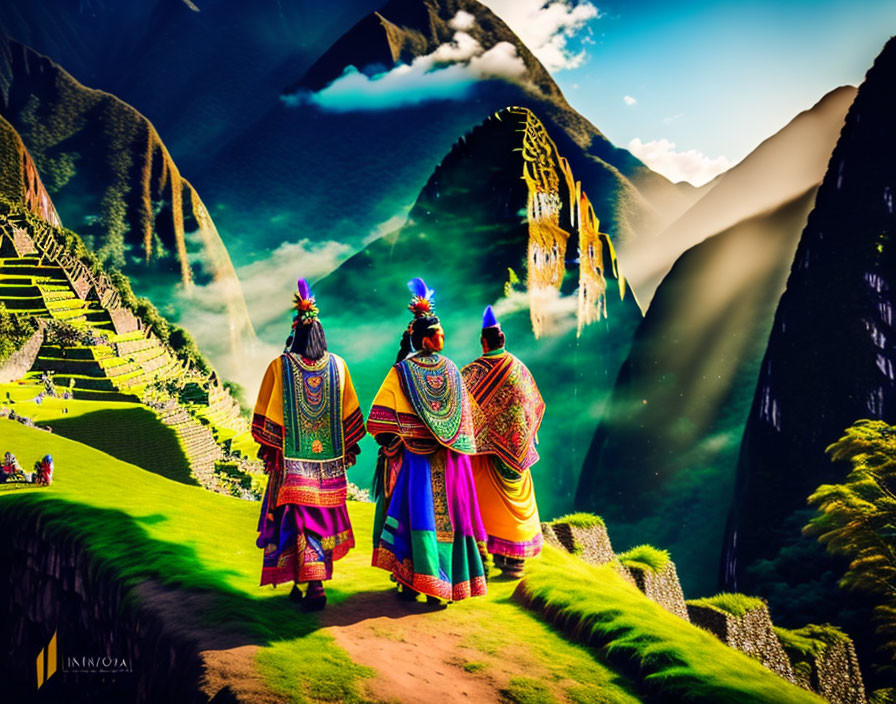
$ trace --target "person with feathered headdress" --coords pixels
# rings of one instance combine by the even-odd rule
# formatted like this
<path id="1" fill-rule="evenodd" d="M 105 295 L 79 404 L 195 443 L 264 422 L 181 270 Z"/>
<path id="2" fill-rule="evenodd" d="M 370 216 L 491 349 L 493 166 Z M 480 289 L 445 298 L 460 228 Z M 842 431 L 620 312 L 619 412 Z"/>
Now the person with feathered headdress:
<path id="1" fill-rule="evenodd" d="M 486 582 L 483 561 L 486 535 L 479 513 L 469 456 L 475 452 L 469 399 L 456 364 L 441 354 L 445 333 L 434 311 L 434 293 L 419 277 L 409 283 L 412 297 L 409 307 L 414 317 L 403 336 L 398 356 L 376 396 L 368 418 L 368 430 L 382 447 L 375 487 L 377 503 L 374 531 L 373 565 L 391 572 L 400 585 L 399 597 L 413 600 L 422 592 L 430 603 L 450 602 L 486 593 Z"/>
<path id="2" fill-rule="evenodd" d="M 361 438 L 366 434 L 364 420 L 347 365 L 342 358 L 329 352 L 316 301 L 305 279 L 299 279 L 295 302 L 295 314 L 285 351 L 267 367 L 253 413 L 252 436 L 261 446 L 260 453 L 269 476 L 258 526 L 258 546 L 264 550 L 261 585 L 295 582 L 289 598 L 300 602 L 304 610 L 319 610 L 327 604 L 323 582 L 332 578 L 333 563 L 345 555 L 355 544 L 346 504 L 347 489 L 346 468 L 354 464 Z M 304 595 L 297 585 L 308 582 L 307 591 Z"/>
<path id="3" fill-rule="evenodd" d="M 488 552 L 494 556 L 495 564 L 506 577 L 521 578 L 525 559 L 537 555 L 542 549 L 542 533 L 530 468 L 539 458 L 536 448 L 538 431 L 546 407 L 534 379 L 525 364 L 505 349 L 505 335 L 492 309 L 489 305 L 484 312 L 480 339 L 483 355 L 464 367 L 461 373 L 471 398 L 478 455 L 471 459 L 481 514 L 488 534 Z"/>

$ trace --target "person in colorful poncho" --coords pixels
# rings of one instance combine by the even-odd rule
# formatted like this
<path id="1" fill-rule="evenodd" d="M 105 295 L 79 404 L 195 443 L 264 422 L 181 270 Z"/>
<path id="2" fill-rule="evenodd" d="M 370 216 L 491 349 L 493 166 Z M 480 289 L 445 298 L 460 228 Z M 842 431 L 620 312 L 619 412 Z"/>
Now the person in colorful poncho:
<path id="1" fill-rule="evenodd" d="M 488 552 L 494 555 L 495 565 L 506 577 L 521 578 L 525 559 L 537 555 L 542 548 L 542 534 L 530 468 L 539 458 L 536 448 L 538 430 L 545 411 L 545 405 L 534 379 L 525 364 L 505 350 L 505 336 L 490 306 L 485 309 L 481 339 L 483 355 L 463 368 L 462 375 L 472 400 L 477 455 L 471 459 L 481 514 L 488 534 Z"/>
<path id="2" fill-rule="evenodd" d="M 345 555 L 355 544 L 346 504 L 347 486 L 346 467 L 354 464 L 361 438 L 365 435 L 364 420 L 345 360 L 329 352 L 314 297 L 304 279 L 298 281 L 293 329 L 283 354 L 268 365 L 253 413 L 252 435 L 259 444 L 269 478 L 260 513 L 257 545 L 264 550 L 261 585 L 295 582 L 289 598 L 300 602 L 304 611 L 324 608 L 327 599 L 322 582 L 332 578 L 333 563 Z M 308 582 L 307 593 L 303 595 L 297 584 Z"/>
<path id="3" fill-rule="evenodd" d="M 411 600 L 423 593 L 432 605 L 483 595 L 487 591 L 483 559 L 486 535 L 479 513 L 469 456 L 475 452 L 469 399 L 456 364 L 438 353 L 443 349 L 444 332 L 433 310 L 433 293 L 420 278 L 409 283 L 413 296 L 409 307 L 415 318 L 404 335 L 398 356 L 376 396 L 368 418 L 368 430 L 383 448 L 376 485 L 377 503 L 372 564 L 391 572 L 400 586 L 399 597 Z"/>

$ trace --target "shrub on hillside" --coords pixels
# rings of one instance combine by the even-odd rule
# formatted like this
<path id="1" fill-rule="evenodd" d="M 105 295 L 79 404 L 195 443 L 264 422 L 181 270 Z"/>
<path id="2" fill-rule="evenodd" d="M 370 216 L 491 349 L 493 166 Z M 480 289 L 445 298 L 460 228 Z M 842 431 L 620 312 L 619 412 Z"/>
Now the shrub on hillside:
<path id="1" fill-rule="evenodd" d="M 0 364 L 4 363 L 11 355 L 21 348 L 34 333 L 38 327 L 30 316 L 22 316 L 10 312 L 2 302 L 0 302 Z"/>

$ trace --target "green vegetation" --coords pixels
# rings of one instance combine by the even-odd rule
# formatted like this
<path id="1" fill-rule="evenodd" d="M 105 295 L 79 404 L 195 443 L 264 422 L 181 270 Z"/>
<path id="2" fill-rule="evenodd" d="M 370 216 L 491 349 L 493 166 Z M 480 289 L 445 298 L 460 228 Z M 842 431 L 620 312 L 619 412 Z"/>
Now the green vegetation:
<path id="1" fill-rule="evenodd" d="M 599 515 L 583 512 L 577 512 L 564 515 L 553 520 L 550 524 L 567 524 L 573 527 L 584 529 L 592 528 L 597 526 L 604 527 L 605 525 L 603 520 Z"/>
<path id="2" fill-rule="evenodd" d="M 34 403 L 35 386 L 0 385 L 0 395 L 4 403 L 8 392 L 14 411 L 34 420 L 38 425 L 51 427 L 55 434 L 77 441 L 149 471 L 179 482 L 195 485 L 196 481 L 191 475 L 189 461 L 183 446 L 174 429 L 163 424 L 151 410 L 138 403 L 118 401 L 94 401 L 46 397 L 40 404 Z"/>
<path id="3" fill-rule="evenodd" d="M 690 605 L 713 608 L 732 615 L 736 617 L 740 617 L 753 610 L 763 607 L 764 603 L 762 599 L 741 594 L 735 593 L 721 593 L 712 597 L 708 597 L 690 600 L 686 603 Z"/>
<path id="4" fill-rule="evenodd" d="M 198 591 L 207 598 L 201 617 L 206 626 L 223 625 L 246 632 L 247 641 L 261 646 L 255 660 L 267 683 L 286 702 L 334 701 L 363 702 L 361 683 L 371 671 L 354 663 L 320 628 L 317 616 L 301 614 L 286 597 L 288 589 L 258 588 L 261 553 L 255 545 L 258 504 L 249 503 L 164 479 L 68 439 L 0 419 L 3 444 L 25 462 L 51 452 L 57 465 L 53 486 L 33 489 L 0 495 L 0 528 L 8 531 L 30 525 L 39 517 L 48 533 L 82 544 L 98 575 L 131 586 L 151 578 L 170 589 Z M 463 636 L 464 662 L 483 662 L 492 670 L 509 662 L 551 683 L 577 681 L 581 686 L 605 693 L 607 703 L 636 704 L 639 700 L 628 693 L 631 685 L 596 658 L 590 650 L 567 642 L 562 636 L 509 599 L 517 583 L 493 583 L 486 598 L 467 600 L 442 612 L 427 613 L 427 629 Z M 369 566 L 369 551 L 362 547 L 372 528 L 373 504 L 351 502 L 348 506 L 360 547 L 337 564 L 335 581 L 328 586 L 329 610 L 348 600 L 379 594 L 386 604 L 394 603 L 387 574 Z M 520 642 L 532 645 L 521 652 Z"/>
<path id="5" fill-rule="evenodd" d="M 751 658 L 726 646 L 712 635 L 683 621 L 647 599 L 617 574 L 610 565 L 594 567 L 548 546 L 542 559 L 527 566 L 528 576 L 524 584 L 525 599 L 566 629 L 574 629 L 580 639 L 600 648 L 611 664 L 642 679 L 650 700 L 740 704 L 774 703 L 778 704 L 821 703 L 821 699 L 782 680 Z"/>
<path id="6" fill-rule="evenodd" d="M 488 665 L 482 662 L 467 662 L 462 665 L 464 670 L 469 673 L 477 673 L 487 669 Z"/>
<path id="7" fill-rule="evenodd" d="M 163 424 L 152 411 L 140 405 L 119 402 L 114 404 L 117 408 L 100 408 L 111 404 L 87 401 L 79 403 L 73 412 L 48 422 L 54 433 L 86 444 L 119 459 L 173 480 L 189 484 L 198 484 L 191 475 L 189 461 L 175 430 Z M 98 409 L 77 412 L 89 405 Z"/>
<path id="8" fill-rule="evenodd" d="M 896 704 L 896 688 L 882 688 L 873 691 L 868 698 L 869 704 Z"/>
<path id="9" fill-rule="evenodd" d="M 667 566 L 671 559 L 669 551 L 658 549 L 649 545 L 639 545 L 617 556 L 619 561 L 624 565 L 652 572 L 658 574 L 662 572 Z"/>
<path id="10" fill-rule="evenodd" d="M 4 363 L 14 353 L 33 335 L 37 328 L 33 320 L 28 316 L 17 315 L 8 311 L 4 303 L 0 301 L 0 364 Z"/>
<path id="11" fill-rule="evenodd" d="M 171 347 L 179 358 L 203 373 L 210 373 L 212 368 L 208 361 L 199 350 L 191 335 L 186 331 L 169 323 L 159 312 L 149 299 L 137 297 L 132 288 L 128 277 L 115 268 L 104 266 L 103 261 L 109 258 L 99 256 L 87 246 L 78 234 L 66 228 L 50 228 L 55 240 L 84 264 L 96 276 L 104 274 L 118 293 L 123 306 L 127 308 L 145 323 L 159 339 Z M 0 213 L 14 213 L 18 216 L 23 216 L 34 227 L 43 230 L 49 228 L 47 224 L 17 204 L 12 203 L 4 198 L 0 198 Z M 108 242 L 114 242 L 118 240 L 113 237 Z"/>
<path id="12" fill-rule="evenodd" d="M 541 682 L 533 678 L 520 676 L 511 678 L 506 687 L 500 690 L 502 697 L 511 704 L 556 704 L 557 700 L 548 687 Z"/>
<path id="13" fill-rule="evenodd" d="M 880 625 L 877 630 L 883 641 L 881 649 L 896 656 L 896 601 L 892 598 L 896 590 L 896 532 L 892 529 L 896 523 L 896 495 L 892 492 L 896 478 L 896 428 L 881 421 L 860 420 L 847 430 L 842 438 L 826 449 L 833 462 L 850 462 L 852 469 L 842 484 L 820 486 L 809 498 L 809 503 L 820 510 L 803 529 L 805 534 L 815 536 L 832 553 L 848 556 L 851 562 L 839 586 L 879 596 L 883 600 L 873 611 Z"/>
<path id="14" fill-rule="evenodd" d="M 286 702 L 365 701 L 362 682 L 372 672 L 351 660 L 320 627 L 318 616 L 299 613 L 286 597 L 288 589 L 261 589 L 257 586 L 261 554 L 254 544 L 258 506 L 167 480 L 68 439 L 0 420 L 4 445 L 26 463 L 48 452 L 53 454 L 57 468 L 53 486 L 0 494 L 0 530 L 26 529 L 39 519 L 46 534 L 82 545 L 96 579 L 112 579 L 127 587 L 150 579 L 172 590 L 198 592 L 205 602 L 196 616 L 204 627 L 238 628 L 248 643 L 260 645 L 255 661 L 268 686 Z M 793 704 L 820 700 L 791 686 L 752 661 L 657 606 L 607 568 L 594 568 L 548 547 L 540 558 L 527 563 L 529 589 L 540 599 L 573 616 L 599 637 L 592 642 L 601 649 L 575 644 L 512 598 L 517 583 L 491 582 L 487 597 L 465 600 L 445 610 L 426 613 L 426 632 L 451 634 L 458 641 L 459 663 L 481 665 L 507 685 L 502 695 L 510 701 L 569 701 L 579 704 L 636 704 L 644 699 L 671 701 L 687 690 L 697 701 Z M 369 567 L 369 550 L 359 547 L 337 565 L 335 581 L 328 585 L 329 610 L 345 602 L 394 604 L 387 574 Z M 360 547 L 372 529 L 373 505 L 351 502 L 348 506 Z M 411 626 L 388 619 L 380 627 L 402 635 Z"/>
<path id="15" fill-rule="evenodd" d="M 148 298 L 138 297 L 134 293 L 127 276 L 119 271 L 112 269 L 106 273 L 121 297 L 122 304 L 129 309 L 149 327 L 155 335 L 172 349 L 180 359 L 204 374 L 212 372 L 212 367 L 208 361 L 201 352 L 192 336 L 184 329 L 172 324 L 167 321 Z"/>
<path id="16" fill-rule="evenodd" d="M 53 486 L 0 495 L 0 526 L 8 533 L 40 518 L 45 535 L 79 543 L 94 566 L 92 578 L 119 580 L 126 589 L 151 578 L 170 589 L 195 591 L 205 596 L 208 604 L 199 617 L 206 626 L 237 623 L 251 641 L 264 646 L 257 656 L 258 665 L 271 687 L 290 703 L 324 699 L 363 702 L 357 682 L 371 672 L 355 664 L 319 628 L 318 618 L 295 611 L 284 590 L 259 589 L 260 552 L 254 544 L 258 505 L 170 481 L 75 442 L 1 419 L 3 444 L 25 462 L 49 452 L 54 458 L 56 469 Z M 362 522 L 372 521 L 371 506 L 358 505 Z M 330 598 L 340 601 L 338 590 Z M 132 592 L 127 605 L 135 605 Z"/>

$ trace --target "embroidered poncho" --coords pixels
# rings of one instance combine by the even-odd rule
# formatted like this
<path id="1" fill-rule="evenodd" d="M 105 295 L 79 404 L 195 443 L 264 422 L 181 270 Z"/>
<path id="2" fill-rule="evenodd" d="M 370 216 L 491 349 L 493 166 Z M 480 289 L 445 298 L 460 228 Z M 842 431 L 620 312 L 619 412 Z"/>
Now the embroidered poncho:
<path id="1" fill-rule="evenodd" d="M 540 458 L 535 448 L 537 432 L 545 411 L 545 404 L 530 372 L 520 360 L 506 351 L 495 354 L 482 356 L 464 367 L 462 371 L 463 379 L 472 399 L 477 453 L 497 455 L 509 468 L 522 473 Z"/>
<path id="2" fill-rule="evenodd" d="M 429 453 L 434 449 L 433 439 L 439 444 L 462 454 L 476 454 L 469 398 L 456 365 L 450 360 L 438 354 L 413 356 L 393 366 L 376 396 L 368 420 L 368 432 L 374 435 L 389 433 L 397 435 L 412 452 Z"/>
<path id="3" fill-rule="evenodd" d="M 316 362 L 308 363 L 297 355 L 285 353 L 270 364 L 263 379 L 253 417 L 252 432 L 254 439 L 263 446 L 273 449 L 282 460 L 283 473 L 276 489 L 276 500 L 272 506 L 290 503 L 314 506 L 333 506 L 343 504 L 346 496 L 345 453 L 365 435 L 364 421 L 350 375 L 344 361 L 336 355 L 328 353 Z"/>

